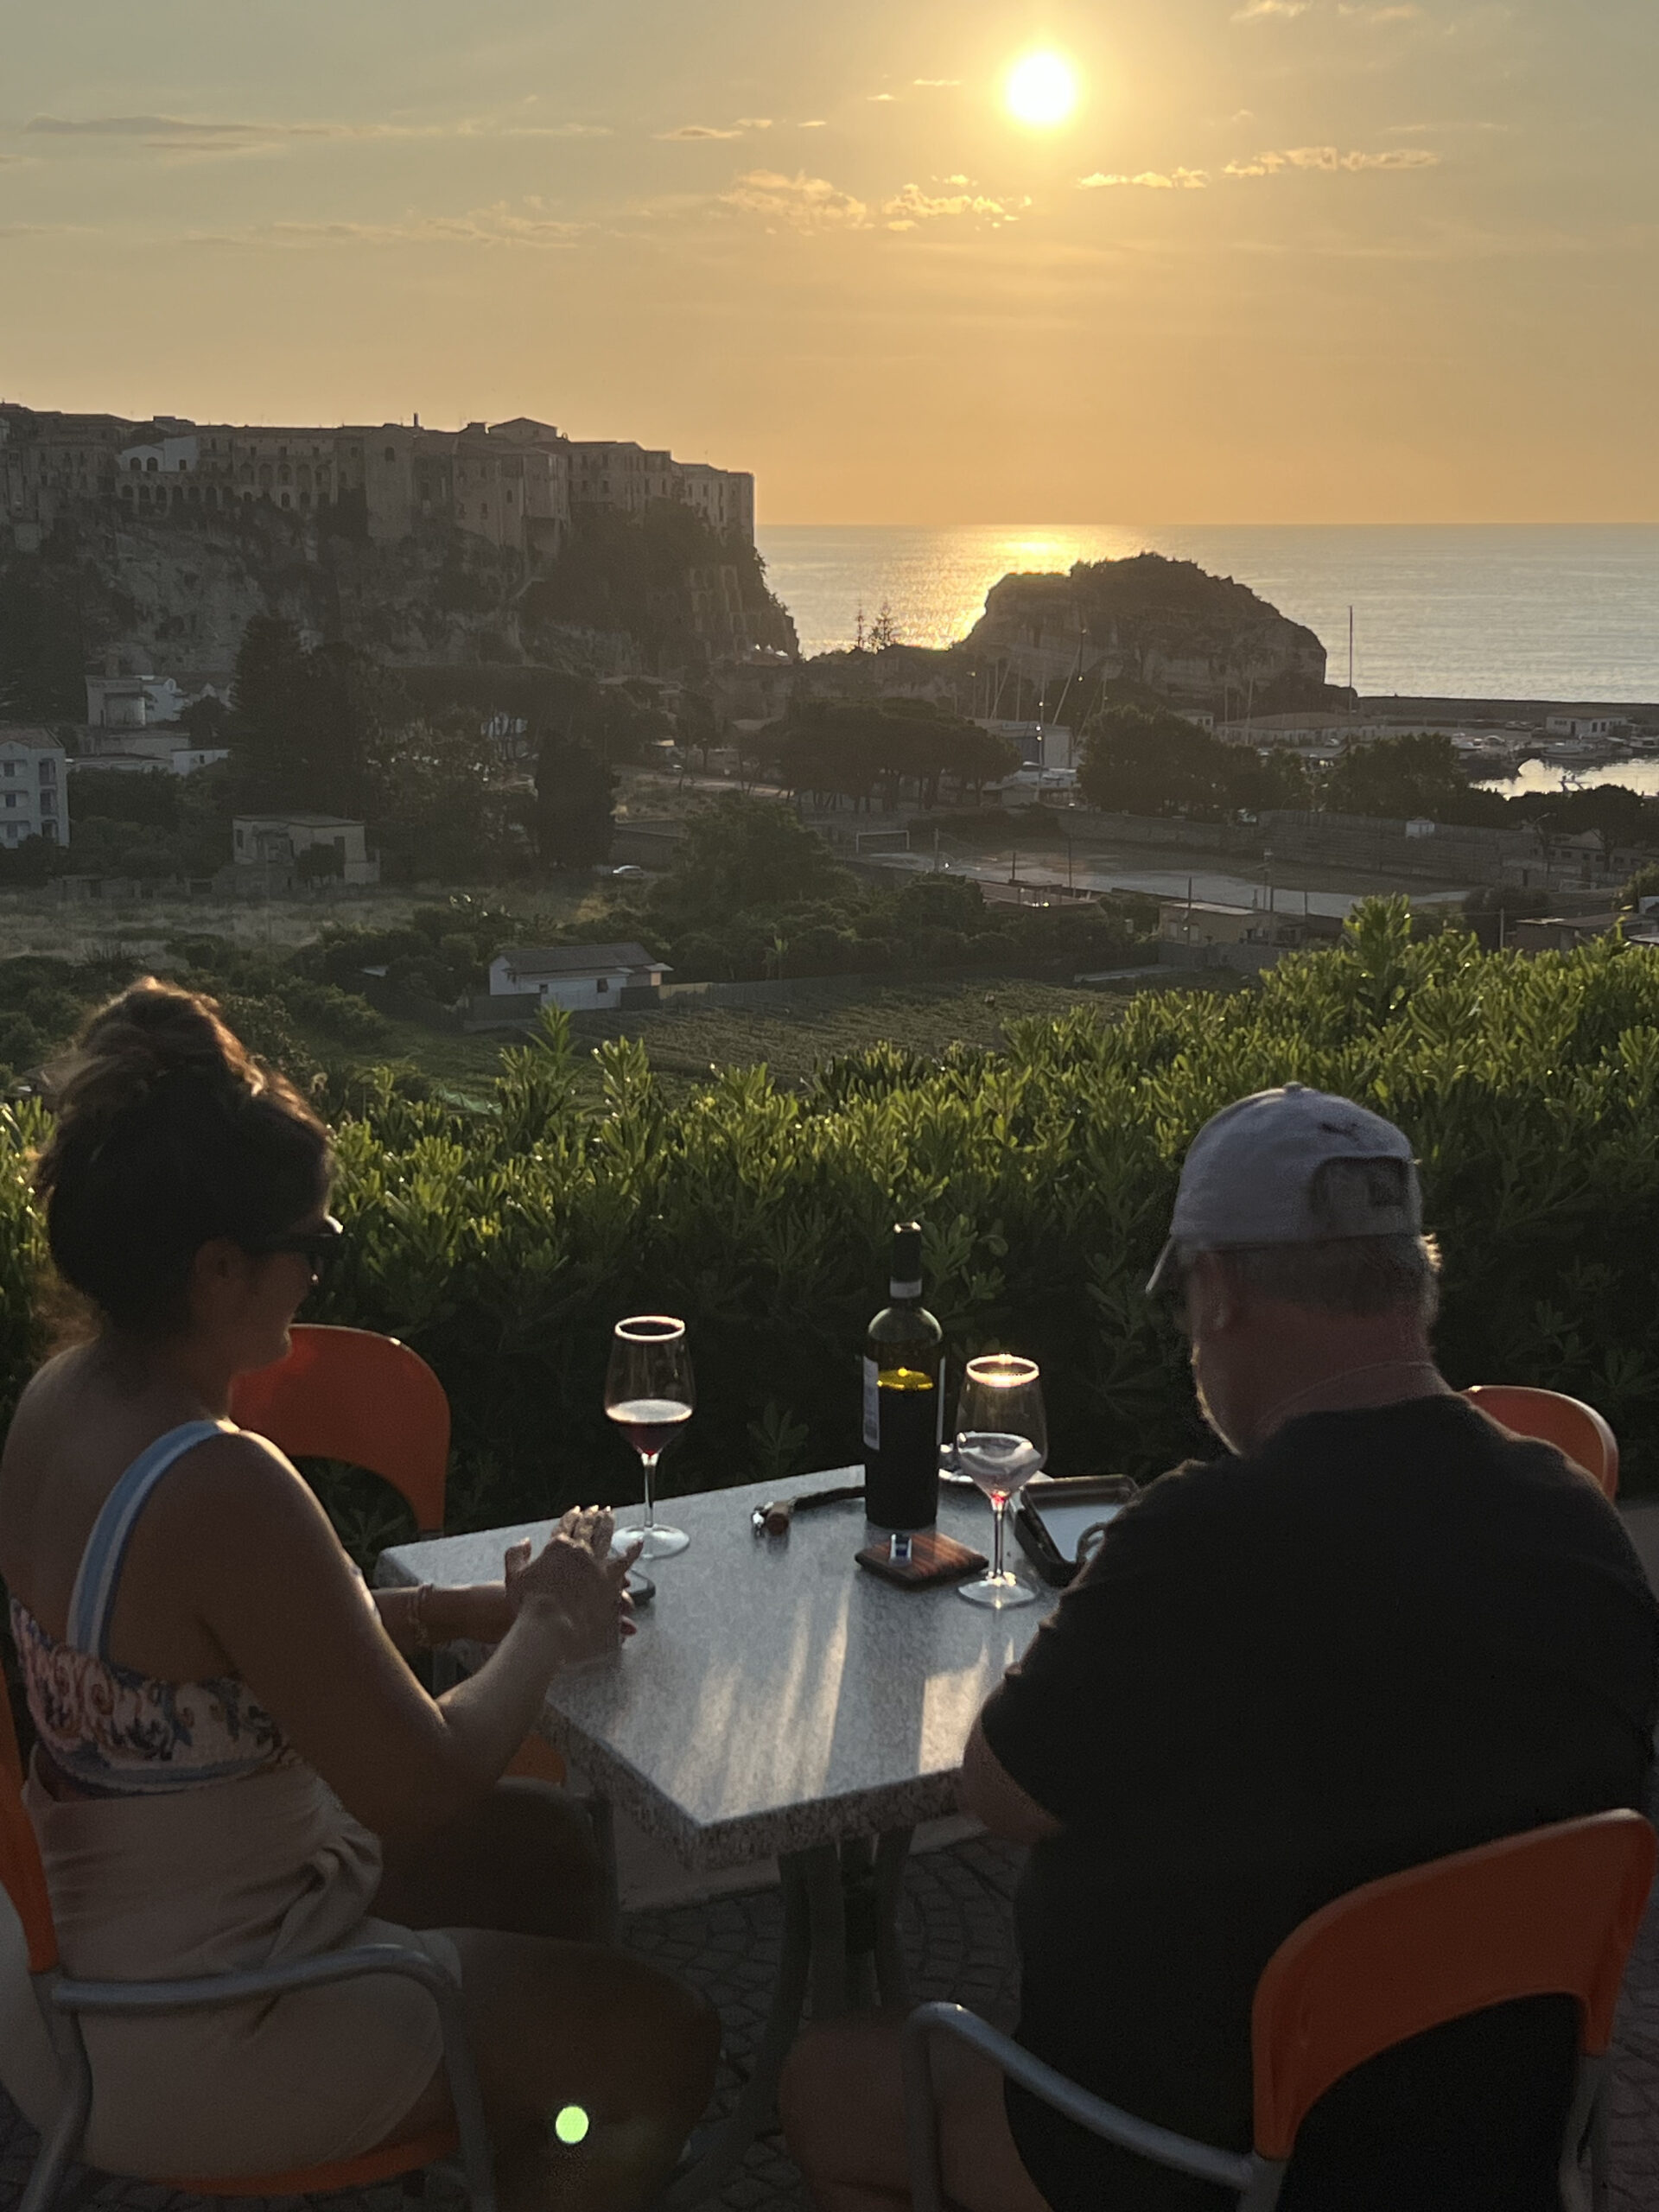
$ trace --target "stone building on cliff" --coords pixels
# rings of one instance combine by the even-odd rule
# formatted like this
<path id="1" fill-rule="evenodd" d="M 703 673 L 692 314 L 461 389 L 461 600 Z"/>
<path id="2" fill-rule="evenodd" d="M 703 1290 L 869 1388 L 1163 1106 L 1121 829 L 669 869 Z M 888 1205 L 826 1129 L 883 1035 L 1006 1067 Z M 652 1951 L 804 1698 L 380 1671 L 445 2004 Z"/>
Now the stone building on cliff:
<path id="1" fill-rule="evenodd" d="M 627 442 L 570 441 L 553 426 L 527 417 L 446 431 L 401 424 L 331 427 L 203 424 L 164 416 L 143 423 L 113 416 L 41 412 L 0 401 L 0 518 L 26 551 L 62 517 L 93 512 L 155 523 L 181 516 L 213 517 L 258 505 L 308 520 L 332 516 L 375 543 L 396 543 L 415 534 L 423 523 L 444 521 L 497 547 L 527 555 L 556 555 L 569 537 L 574 504 L 633 515 L 656 499 L 687 504 L 721 533 L 753 544 L 753 479 L 749 474 L 675 461 L 671 454 Z"/>

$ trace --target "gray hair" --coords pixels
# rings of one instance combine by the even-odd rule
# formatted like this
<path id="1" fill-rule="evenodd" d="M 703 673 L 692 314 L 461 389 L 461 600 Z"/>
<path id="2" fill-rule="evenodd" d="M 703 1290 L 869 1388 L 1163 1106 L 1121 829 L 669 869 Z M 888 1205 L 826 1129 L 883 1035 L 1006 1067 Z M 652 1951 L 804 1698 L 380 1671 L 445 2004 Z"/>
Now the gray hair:
<path id="1" fill-rule="evenodd" d="M 1352 1160 L 1338 1159 L 1320 1164 L 1312 1183 L 1309 1203 L 1316 1218 L 1338 1232 L 1321 1240 L 1223 1248 L 1219 1253 L 1235 1284 L 1262 1297 L 1331 1315 L 1364 1319 L 1412 1310 L 1426 1326 L 1432 1325 L 1439 1311 L 1440 1255 L 1433 1236 L 1407 1233 L 1359 1235 L 1340 1233 L 1342 1225 L 1362 1216 L 1363 1205 L 1400 1201 L 1408 1171 L 1408 1163 L 1394 1160 Z M 1196 1255 L 1182 1252 L 1183 1269 Z M 1378 1189 L 1378 1180 L 1402 1188 Z"/>

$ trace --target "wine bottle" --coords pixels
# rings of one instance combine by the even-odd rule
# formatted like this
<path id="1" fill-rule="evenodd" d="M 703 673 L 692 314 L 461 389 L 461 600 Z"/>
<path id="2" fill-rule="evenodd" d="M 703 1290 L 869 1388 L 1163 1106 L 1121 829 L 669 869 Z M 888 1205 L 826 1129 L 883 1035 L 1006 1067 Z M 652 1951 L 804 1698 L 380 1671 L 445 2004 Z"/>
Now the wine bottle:
<path id="1" fill-rule="evenodd" d="M 863 1364 L 863 1432 L 867 1520 L 877 1526 L 898 1532 L 913 1531 L 932 1524 L 938 1518 L 939 1448 L 943 1420 L 943 1333 L 940 1324 L 921 1304 L 921 1225 L 910 1222 L 895 1224 L 889 1303 L 869 1322 Z"/>

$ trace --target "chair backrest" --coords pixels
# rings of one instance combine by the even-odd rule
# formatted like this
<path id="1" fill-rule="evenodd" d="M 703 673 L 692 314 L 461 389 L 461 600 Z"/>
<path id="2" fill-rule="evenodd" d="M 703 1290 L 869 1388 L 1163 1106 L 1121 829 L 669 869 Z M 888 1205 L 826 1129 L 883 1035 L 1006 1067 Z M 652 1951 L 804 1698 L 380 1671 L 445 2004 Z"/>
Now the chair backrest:
<path id="1" fill-rule="evenodd" d="M 1591 1405 L 1563 1394 L 1531 1386 L 1488 1384 L 1471 1386 L 1462 1394 L 1491 1419 L 1517 1434 L 1552 1443 L 1592 1477 L 1610 1499 L 1617 1498 L 1620 1454 L 1614 1433 L 1602 1414 Z"/>
<path id="2" fill-rule="evenodd" d="M 291 1457 L 328 1458 L 360 1466 L 388 1481 L 409 1502 L 422 1535 L 442 1531 L 450 1427 L 448 1397 L 435 1374 L 418 1355 L 395 1338 L 359 1329 L 299 1324 L 290 1330 L 290 1351 L 272 1366 L 238 1376 L 232 1388 L 231 1414 L 237 1423 L 264 1435 Z"/>
<path id="3" fill-rule="evenodd" d="M 22 1769 L 9 1701 L 0 1688 L 0 1884 L 10 1900 L 25 1935 L 30 1973 L 45 1972 L 58 1964 L 58 1950 L 48 1886 L 34 1828 L 22 1800 Z"/>
<path id="4" fill-rule="evenodd" d="M 1382 2051 L 1443 2023 L 1510 1999 L 1545 1994 L 1567 1994 L 1580 2000 L 1583 2052 L 1599 2057 L 1611 2043 L 1614 2007 L 1626 1958 L 1638 1930 L 1655 1866 L 1655 1832 L 1636 1811 L 1617 1810 L 1530 1831 L 1389 1876 L 1343 1896 L 1302 1923 L 1276 1950 L 1256 1986 L 1252 2021 L 1255 2150 L 1266 2158 L 1288 2159 L 1303 2117 L 1335 2082 Z"/>

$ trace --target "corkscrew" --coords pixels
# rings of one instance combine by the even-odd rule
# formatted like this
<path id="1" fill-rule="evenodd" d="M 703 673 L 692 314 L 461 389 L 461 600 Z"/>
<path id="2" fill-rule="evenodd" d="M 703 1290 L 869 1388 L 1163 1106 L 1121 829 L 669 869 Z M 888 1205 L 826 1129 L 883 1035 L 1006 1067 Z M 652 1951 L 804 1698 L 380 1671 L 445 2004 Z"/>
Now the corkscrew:
<path id="1" fill-rule="evenodd" d="M 795 1513 L 832 1503 L 862 1498 L 865 1493 L 862 1484 L 837 1487 L 794 1498 L 767 1501 L 752 1510 L 751 1528 L 754 1535 L 787 1535 Z"/>

